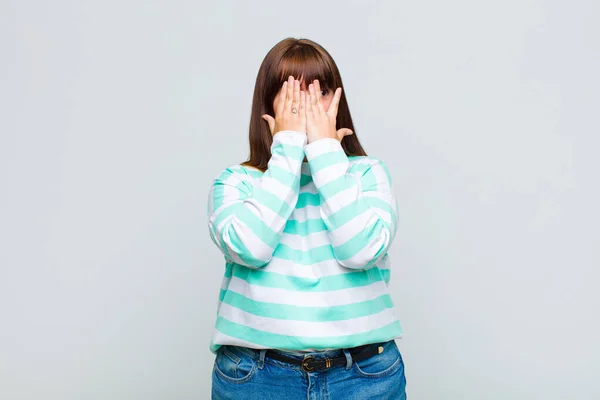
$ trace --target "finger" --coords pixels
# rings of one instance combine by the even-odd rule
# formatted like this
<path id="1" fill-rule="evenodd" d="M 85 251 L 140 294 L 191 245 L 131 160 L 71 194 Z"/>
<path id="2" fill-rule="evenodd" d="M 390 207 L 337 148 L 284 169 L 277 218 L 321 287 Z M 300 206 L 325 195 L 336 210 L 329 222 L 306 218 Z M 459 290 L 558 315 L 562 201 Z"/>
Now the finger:
<path id="1" fill-rule="evenodd" d="M 262 117 L 268 124 L 271 134 L 273 133 L 274 129 L 275 122 L 274 118 L 267 114 L 263 114 Z"/>
<path id="2" fill-rule="evenodd" d="M 318 107 L 320 111 L 324 111 L 323 105 L 322 102 L 322 98 L 320 84 L 317 78 L 314 82 L 315 84 L 315 89 L 317 100 L 317 107 Z"/>
<path id="3" fill-rule="evenodd" d="M 336 131 L 337 136 L 340 141 L 346 136 L 348 136 L 353 134 L 352 130 L 351 130 L 347 128 L 342 128 Z"/>
<path id="4" fill-rule="evenodd" d="M 277 115 L 281 115 L 283 113 L 286 95 L 287 95 L 287 81 L 284 81 L 282 85 L 277 112 L 276 113 Z"/>
<path id="5" fill-rule="evenodd" d="M 300 117 L 305 117 L 306 107 L 306 93 L 303 91 L 301 91 L 299 95 L 299 111 Z"/>
<path id="6" fill-rule="evenodd" d="M 294 89 L 294 76 L 290 75 L 287 82 L 288 82 L 287 87 L 288 87 L 286 99 L 288 106 L 290 106 L 293 99 Z M 286 109 L 290 108 L 292 107 L 286 107 Z"/>
<path id="7" fill-rule="evenodd" d="M 299 108 L 300 96 L 300 84 L 299 80 L 295 80 L 294 83 L 293 102 L 293 107 L 295 107 Z"/>
<path id="8" fill-rule="evenodd" d="M 313 82 L 315 89 L 315 90 L 317 97 L 317 101 L 320 102 L 321 100 L 321 91 L 320 84 L 317 78 Z"/>
<path id="9" fill-rule="evenodd" d="M 317 97 L 315 91 L 315 87 L 314 83 L 309 85 L 310 107 L 310 111 L 316 114 L 319 110 L 318 111 Z"/>
<path id="10" fill-rule="evenodd" d="M 329 115 L 334 117 L 337 116 L 338 108 L 341 97 L 342 89 L 341 87 L 340 87 L 336 89 L 334 96 L 327 112 Z"/>

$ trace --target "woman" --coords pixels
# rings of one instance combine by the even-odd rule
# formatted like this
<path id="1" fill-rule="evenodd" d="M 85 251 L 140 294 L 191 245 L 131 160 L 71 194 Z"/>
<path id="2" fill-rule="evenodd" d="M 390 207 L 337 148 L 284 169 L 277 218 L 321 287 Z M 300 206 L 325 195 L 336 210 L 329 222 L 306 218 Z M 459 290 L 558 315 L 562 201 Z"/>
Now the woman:
<path id="1" fill-rule="evenodd" d="M 244 163 L 227 168 L 215 179 L 210 190 L 208 209 L 210 236 L 225 256 L 225 270 L 210 349 L 215 355 L 212 380 L 212 399 L 265 399 L 279 395 L 289 399 L 406 399 L 404 362 L 394 340 L 402 336 L 388 289 L 390 274 L 387 252 L 397 229 L 397 208 L 388 171 L 382 160 L 367 156 L 356 135 L 337 66 L 327 51 L 311 40 L 287 38 L 273 47 L 262 62 L 256 81 L 250 124 L 250 157 Z"/>

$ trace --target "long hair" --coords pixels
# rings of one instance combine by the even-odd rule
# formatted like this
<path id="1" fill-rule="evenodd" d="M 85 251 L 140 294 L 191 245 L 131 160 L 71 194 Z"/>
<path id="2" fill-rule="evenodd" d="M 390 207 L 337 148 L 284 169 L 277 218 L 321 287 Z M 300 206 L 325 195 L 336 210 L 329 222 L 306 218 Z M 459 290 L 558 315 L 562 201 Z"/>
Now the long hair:
<path id="1" fill-rule="evenodd" d="M 252 166 L 264 172 L 271 157 L 270 149 L 273 139 L 267 122 L 262 117 L 265 113 L 274 117 L 273 102 L 276 95 L 285 80 L 291 75 L 296 79 L 302 78 L 307 84 L 318 78 L 322 90 L 327 89 L 334 91 L 338 87 L 343 87 L 336 120 L 336 129 L 345 128 L 351 129 L 354 133 L 343 138 L 341 142 L 342 147 L 348 156 L 363 156 L 367 155 L 360 143 L 355 130 L 346 98 L 346 92 L 338 68 L 330 54 L 320 45 L 307 39 L 286 38 L 275 45 L 266 55 L 258 71 L 254 91 L 249 129 L 249 137 L 250 151 L 249 158 L 241 165 Z"/>

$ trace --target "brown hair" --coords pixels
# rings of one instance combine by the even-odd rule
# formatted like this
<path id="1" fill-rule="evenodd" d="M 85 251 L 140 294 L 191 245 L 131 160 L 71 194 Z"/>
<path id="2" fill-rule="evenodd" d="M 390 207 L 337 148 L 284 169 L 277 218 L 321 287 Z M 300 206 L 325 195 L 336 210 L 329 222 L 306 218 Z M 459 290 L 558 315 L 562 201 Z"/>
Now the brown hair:
<path id="1" fill-rule="evenodd" d="M 271 156 L 270 148 L 272 143 L 272 138 L 267 121 L 262 118 L 265 113 L 274 117 L 273 101 L 282 84 L 291 75 L 298 79 L 302 78 L 307 84 L 315 79 L 319 80 L 321 89 L 328 89 L 334 91 L 338 87 L 343 87 L 336 120 L 336 128 L 350 128 L 355 134 L 345 136 L 341 142 L 342 147 L 348 156 L 367 156 L 360 143 L 353 124 L 341 78 L 338 68 L 330 54 L 320 45 L 307 39 L 286 38 L 275 45 L 266 55 L 258 71 L 254 91 L 249 129 L 250 154 L 248 160 L 241 164 L 254 167 L 264 172 Z"/>

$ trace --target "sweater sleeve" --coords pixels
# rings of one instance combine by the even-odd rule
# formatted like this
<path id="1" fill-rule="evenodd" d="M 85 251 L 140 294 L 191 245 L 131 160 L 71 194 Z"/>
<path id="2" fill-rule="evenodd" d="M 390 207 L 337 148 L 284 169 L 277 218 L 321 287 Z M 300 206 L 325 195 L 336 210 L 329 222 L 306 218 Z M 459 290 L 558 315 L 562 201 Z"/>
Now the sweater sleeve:
<path id="1" fill-rule="evenodd" d="M 227 259 L 238 264 L 253 268 L 259 268 L 268 264 L 272 257 L 286 223 L 295 207 L 299 194 L 301 167 L 304 156 L 303 149 L 307 141 L 305 132 L 281 131 L 274 135 L 271 150 L 271 157 L 266 170 L 259 179 L 250 180 L 241 167 L 226 168 L 214 181 L 209 192 L 208 211 L 208 223 L 211 238 Z"/>
<path id="2" fill-rule="evenodd" d="M 384 163 L 376 158 L 368 157 L 350 167 L 349 159 L 338 140 L 329 138 L 317 140 L 304 147 L 315 185 L 321 198 L 320 214 L 327 228 L 334 254 L 339 264 L 352 269 L 367 269 L 374 266 L 386 255 L 397 230 L 398 215 L 396 199 L 393 192 L 390 175 Z"/>

